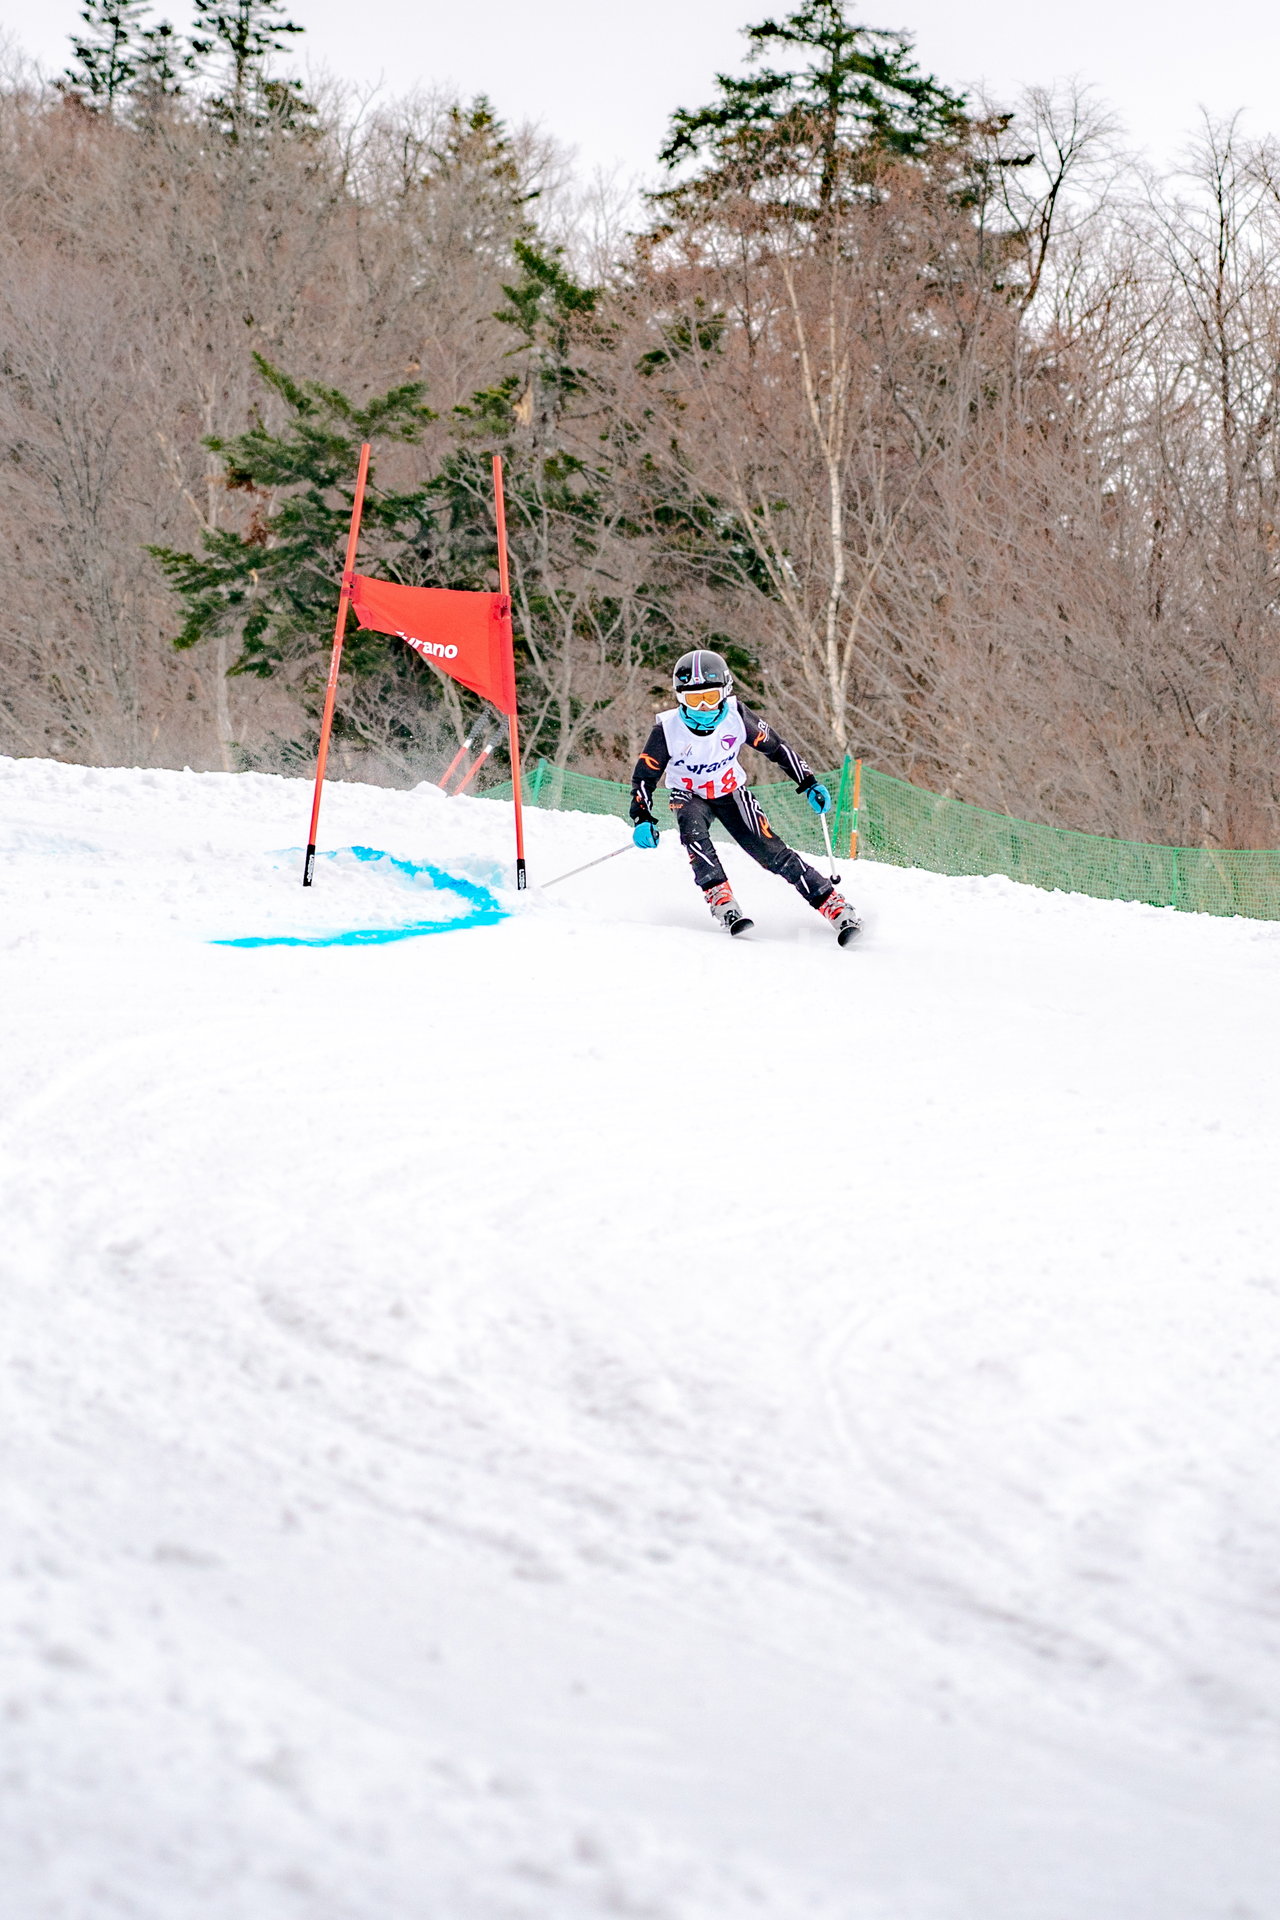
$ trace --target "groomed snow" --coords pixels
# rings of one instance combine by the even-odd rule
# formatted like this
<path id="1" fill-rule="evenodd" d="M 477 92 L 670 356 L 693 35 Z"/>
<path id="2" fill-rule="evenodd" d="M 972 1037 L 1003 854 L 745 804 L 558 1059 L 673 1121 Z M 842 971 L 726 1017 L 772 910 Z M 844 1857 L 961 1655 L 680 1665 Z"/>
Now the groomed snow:
<path id="1" fill-rule="evenodd" d="M 1280 929 L 858 865 L 851 889 L 869 929 L 850 952 L 781 884 L 728 856 L 756 938 L 718 934 L 670 841 L 523 900 L 508 892 L 509 811 L 495 803 L 332 785 L 321 844 L 388 854 L 323 861 L 309 895 L 298 884 L 306 782 L 0 762 L 4 1111 L 0 1156 L 4 1498 L 0 1552 L 0 1909 L 19 1920 L 1273 1920 L 1280 1907 L 1280 1045 Z M 617 821 L 535 813 L 528 828 L 535 883 L 623 841 Z M 391 930 L 452 915 L 455 930 L 382 944 L 237 948 L 212 942 Z M 505 919 L 462 925 L 478 898 L 433 883 L 425 865 L 499 895 Z"/>

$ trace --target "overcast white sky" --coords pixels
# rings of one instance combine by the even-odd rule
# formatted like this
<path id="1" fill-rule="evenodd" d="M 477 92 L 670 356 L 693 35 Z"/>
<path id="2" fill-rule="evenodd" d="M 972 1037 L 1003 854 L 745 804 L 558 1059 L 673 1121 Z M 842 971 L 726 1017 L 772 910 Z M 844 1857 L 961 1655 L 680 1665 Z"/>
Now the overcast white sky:
<path id="1" fill-rule="evenodd" d="M 533 118 L 577 150 L 584 169 L 620 166 L 627 175 L 648 172 L 673 107 L 700 105 L 711 96 L 714 72 L 740 63 L 742 24 L 786 9 L 787 0 L 647 0 L 627 7 L 614 0 L 480 0 L 296 0 L 291 15 L 308 29 L 298 54 L 358 82 L 403 92 L 418 84 L 452 83 L 467 94 L 485 90 L 507 119 Z M 1081 0 L 1041 6 L 1013 0 L 872 0 L 862 16 L 868 24 L 906 29 L 915 36 L 920 65 L 954 87 L 985 81 L 999 96 L 1010 97 L 1024 85 L 1080 74 L 1120 113 L 1133 139 L 1163 162 L 1175 155 L 1203 104 L 1218 113 L 1246 108 L 1250 130 L 1280 132 L 1280 6 L 1273 0 L 1218 0 L 1213 6 L 1175 0 Z M 52 73 L 63 66 L 79 0 L 0 0 L 0 19 L 14 39 Z M 186 24 L 188 0 L 162 1 L 155 15 Z"/>

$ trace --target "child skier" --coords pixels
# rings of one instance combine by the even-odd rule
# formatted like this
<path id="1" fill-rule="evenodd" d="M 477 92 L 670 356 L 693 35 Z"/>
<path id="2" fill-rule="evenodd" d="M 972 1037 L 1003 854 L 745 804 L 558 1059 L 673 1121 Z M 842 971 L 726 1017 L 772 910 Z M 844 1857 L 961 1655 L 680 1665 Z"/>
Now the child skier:
<path id="1" fill-rule="evenodd" d="M 737 754 L 747 744 L 783 767 L 819 816 L 830 810 L 831 797 L 802 758 L 767 725 L 733 696 L 733 679 L 725 660 L 714 652 L 699 650 L 685 654 L 675 665 L 672 683 L 678 706 L 659 715 L 634 770 L 630 810 L 636 846 L 654 849 L 658 843 L 657 821 L 652 809 L 655 785 L 662 779 L 695 877 L 717 922 L 736 935 L 752 927 L 735 900 L 710 836 L 713 821 L 720 821 L 738 844 L 762 866 L 790 882 L 833 926 L 842 947 L 858 935 L 862 923 L 834 885 L 778 838 L 747 785 Z"/>

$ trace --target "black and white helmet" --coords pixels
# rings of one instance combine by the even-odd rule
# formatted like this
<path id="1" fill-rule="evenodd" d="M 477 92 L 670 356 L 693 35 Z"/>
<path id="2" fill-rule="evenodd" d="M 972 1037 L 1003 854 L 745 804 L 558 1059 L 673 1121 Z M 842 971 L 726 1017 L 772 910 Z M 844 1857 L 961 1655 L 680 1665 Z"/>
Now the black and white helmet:
<path id="1" fill-rule="evenodd" d="M 726 661 L 717 653 L 706 650 L 696 650 L 681 657 L 673 670 L 673 687 L 684 724 L 694 733 L 706 735 L 713 733 L 724 717 L 733 687 L 733 678 Z"/>
<path id="2" fill-rule="evenodd" d="M 682 693 L 705 688 L 719 688 L 726 699 L 732 691 L 734 683 L 732 673 L 723 657 L 712 651 L 699 649 L 685 654 L 676 663 L 672 677 L 672 689 L 678 700 Z"/>

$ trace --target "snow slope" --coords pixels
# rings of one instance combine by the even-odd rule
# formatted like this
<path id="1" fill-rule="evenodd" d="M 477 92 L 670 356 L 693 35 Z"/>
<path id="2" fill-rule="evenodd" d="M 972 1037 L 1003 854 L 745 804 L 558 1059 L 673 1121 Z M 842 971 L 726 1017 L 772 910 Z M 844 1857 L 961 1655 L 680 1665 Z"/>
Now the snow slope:
<path id="1" fill-rule="evenodd" d="M 780 882 L 730 864 L 758 935 L 732 943 L 712 929 L 674 845 L 621 859 L 541 896 L 505 893 L 510 816 L 495 803 L 333 786 L 321 842 L 393 855 L 328 859 L 309 895 L 298 886 L 304 783 L 0 761 L 4 1111 L 1 1139 L 0 1906 L 8 1920 L 588 1920 L 1269 1920 L 1280 1911 L 1279 1050 L 1280 930 L 860 865 L 866 941 L 848 953 Z M 535 882 L 621 842 L 617 821 L 535 814 L 528 825 Z M 327 938 L 453 920 L 453 931 L 368 945 L 233 947 L 216 940 Z"/>

